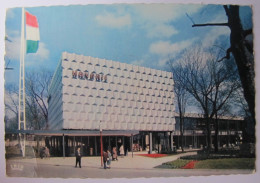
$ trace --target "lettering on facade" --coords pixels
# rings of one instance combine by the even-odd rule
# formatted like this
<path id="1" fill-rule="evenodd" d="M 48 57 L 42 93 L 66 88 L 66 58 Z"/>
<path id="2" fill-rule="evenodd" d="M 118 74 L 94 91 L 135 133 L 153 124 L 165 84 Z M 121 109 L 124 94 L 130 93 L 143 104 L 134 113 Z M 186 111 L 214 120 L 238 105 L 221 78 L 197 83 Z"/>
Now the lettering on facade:
<path id="1" fill-rule="evenodd" d="M 107 75 L 101 74 L 97 74 L 93 72 L 89 74 L 88 72 L 76 71 L 72 71 L 72 78 L 75 79 L 89 80 L 93 81 L 102 82 L 107 82 Z"/>

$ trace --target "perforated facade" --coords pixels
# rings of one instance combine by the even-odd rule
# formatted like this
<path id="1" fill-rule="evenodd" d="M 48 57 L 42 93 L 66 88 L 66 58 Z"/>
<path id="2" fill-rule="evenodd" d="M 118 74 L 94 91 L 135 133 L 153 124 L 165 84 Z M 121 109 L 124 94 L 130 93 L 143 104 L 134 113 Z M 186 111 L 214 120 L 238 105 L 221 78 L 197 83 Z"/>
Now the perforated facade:
<path id="1" fill-rule="evenodd" d="M 66 53 L 63 53 L 51 83 L 49 90 L 49 123 L 51 129 L 76 129 L 99 130 L 100 126 L 104 130 L 129 130 L 152 131 L 173 131 L 175 128 L 173 80 L 170 72 L 152 69 L 118 62 L 95 58 L 87 56 Z"/>

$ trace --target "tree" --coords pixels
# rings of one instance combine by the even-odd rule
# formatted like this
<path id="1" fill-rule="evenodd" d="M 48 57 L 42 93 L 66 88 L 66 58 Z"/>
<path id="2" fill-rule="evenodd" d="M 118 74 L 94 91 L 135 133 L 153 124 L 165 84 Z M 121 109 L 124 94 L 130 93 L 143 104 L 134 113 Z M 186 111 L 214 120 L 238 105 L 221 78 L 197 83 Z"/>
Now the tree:
<path id="1" fill-rule="evenodd" d="M 5 107 L 6 111 L 5 116 L 6 128 L 13 129 L 18 129 L 18 111 L 19 107 L 18 100 L 19 99 L 18 94 L 18 89 L 15 85 L 11 84 L 7 85 L 6 84 L 5 91 L 5 99 L 4 97 L 5 103 Z M 7 123 L 9 122 L 10 124 Z"/>
<path id="2" fill-rule="evenodd" d="M 37 103 L 34 97 L 30 96 L 27 96 L 26 99 L 26 111 L 27 125 L 27 129 L 30 129 L 39 130 L 44 128 L 46 124 L 45 125 L 45 120 L 40 108 Z"/>
<path id="3" fill-rule="evenodd" d="M 238 70 L 243 89 L 244 96 L 246 101 L 247 101 L 253 125 L 253 128 L 255 128 L 255 85 L 254 80 L 255 76 L 254 67 L 253 45 L 253 41 L 247 38 L 252 34 L 252 29 L 245 30 L 242 25 L 239 12 L 239 6 L 235 5 L 224 5 L 225 12 L 228 18 L 228 23 L 215 23 L 197 24 L 193 24 L 192 27 L 211 26 L 228 26 L 231 32 L 230 35 L 230 47 L 226 51 L 226 56 L 219 60 L 221 61 L 225 59 L 230 59 L 230 52 L 234 56 Z M 250 139 L 250 141 L 255 141 L 255 132 L 254 134 Z"/>
<path id="4" fill-rule="evenodd" d="M 178 73 L 182 72 L 182 68 L 183 69 L 181 65 L 179 65 L 175 67 L 174 64 L 174 59 L 172 59 L 170 58 L 167 64 L 168 64 L 173 74 L 174 86 L 174 90 L 176 98 L 177 103 L 177 107 L 179 115 L 180 125 L 181 144 L 182 153 L 183 151 L 184 153 L 184 115 L 186 110 L 186 106 L 188 101 L 190 97 L 189 93 L 187 91 L 183 85 L 182 86 L 183 81 L 179 81 L 183 79 L 184 78 L 178 78 Z"/>
<path id="5" fill-rule="evenodd" d="M 48 87 L 50 83 L 52 76 L 51 72 L 46 70 L 47 69 L 43 69 L 43 70 L 36 72 L 35 71 L 27 73 L 26 78 L 26 99 L 27 113 L 31 118 L 32 122 L 36 123 L 33 126 L 38 129 L 39 129 L 43 128 L 42 123 L 42 121 L 44 121 L 44 125 L 48 130 L 48 109 L 47 105 L 48 91 Z"/>
<path id="6" fill-rule="evenodd" d="M 217 119 L 218 113 L 227 103 L 238 86 L 237 80 L 235 78 L 236 70 L 228 68 L 224 62 L 220 63 L 217 62 L 219 58 L 218 58 L 216 53 L 209 49 L 207 50 L 203 49 L 200 45 L 196 45 L 192 50 L 187 50 L 183 53 L 181 58 L 174 68 L 179 68 L 176 70 L 174 70 L 175 82 L 181 85 L 188 92 L 192 95 L 199 105 L 203 113 L 206 123 L 205 130 L 207 137 L 207 147 L 208 153 L 211 149 L 211 132 L 213 128 L 217 129 L 219 124 L 212 125 L 213 118 Z M 218 131 L 215 133 L 218 134 Z"/>
<path id="7" fill-rule="evenodd" d="M 230 104 L 235 93 L 240 87 L 240 82 L 238 78 L 237 69 L 231 64 L 222 63 L 220 64 L 219 62 L 218 64 L 216 60 L 211 63 L 211 73 L 212 75 L 214 88 L 213 89 L 209 96 L 209 99 L 212 106 L 212 114 L 210 115 L 214 114 L 213 118 L 215 130 L 215 137 L 214 144 L 215 150 L 217 153 L 218 149 L 218 143 L 219 125 L 218 121 L 219 115 L 224 115 L 227 110 L 231 107 Z"/>

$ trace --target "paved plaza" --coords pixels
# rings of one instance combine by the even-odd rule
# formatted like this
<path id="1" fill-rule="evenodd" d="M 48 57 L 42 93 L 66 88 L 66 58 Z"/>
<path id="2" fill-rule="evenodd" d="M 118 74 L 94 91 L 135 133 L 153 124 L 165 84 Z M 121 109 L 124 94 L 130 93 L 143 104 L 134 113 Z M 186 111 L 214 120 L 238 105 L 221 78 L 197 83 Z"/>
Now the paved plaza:
<path id="1" fill-rule="evenodd" d="M 7 176 L 12 177 L 37 177 L 52 178 L 56 177 L 63 178 L 134 178 L 147 177 L 145 178 L 154 177 L 176 177 L 199 176 L 218 175 L 241 174 L 250 174 L 254 172 L 251 170 L 199 170 L 195 169 L 191 170 L 181 169 L 162 169 L 155 167 L 162 164 L 162 163 L 175 160 L 181 156 L 185 155 L 189 155 L 196 154 L 196 152 L 188 152 L 184 154 L 172 155 L 168 156 L 159 158 L 153 158 L 141 156 L 135 153 L 133 154 L 133 158 L 131 153 L 126 156 L 118 158 L 118 161 L 112 161 L 111 169 L 106 169 L 106 170 L 101 167 L 101 157 L 82 157 L 82 168 L 75 168 L 75 157 L 55 157 L 40 159 L 41 158 L 21 159 L 8 159 L 6 165 L 6 172 Z"/>

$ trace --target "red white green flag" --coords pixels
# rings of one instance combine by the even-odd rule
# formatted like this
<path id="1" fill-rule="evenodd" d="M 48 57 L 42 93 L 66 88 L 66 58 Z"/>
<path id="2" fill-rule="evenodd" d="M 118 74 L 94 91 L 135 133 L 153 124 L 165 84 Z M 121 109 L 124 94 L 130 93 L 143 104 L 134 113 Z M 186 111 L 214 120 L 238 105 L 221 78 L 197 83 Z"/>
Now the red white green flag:
<path id="1" fill-rule="evenodd" d="M 26 18 L 26 53 L 36 53 L 38 49 L 39 45 L 40 36 L 39 33 L 39 26 L 38 24 L 37 17 L 27 12 L 25 12 Z"/>

